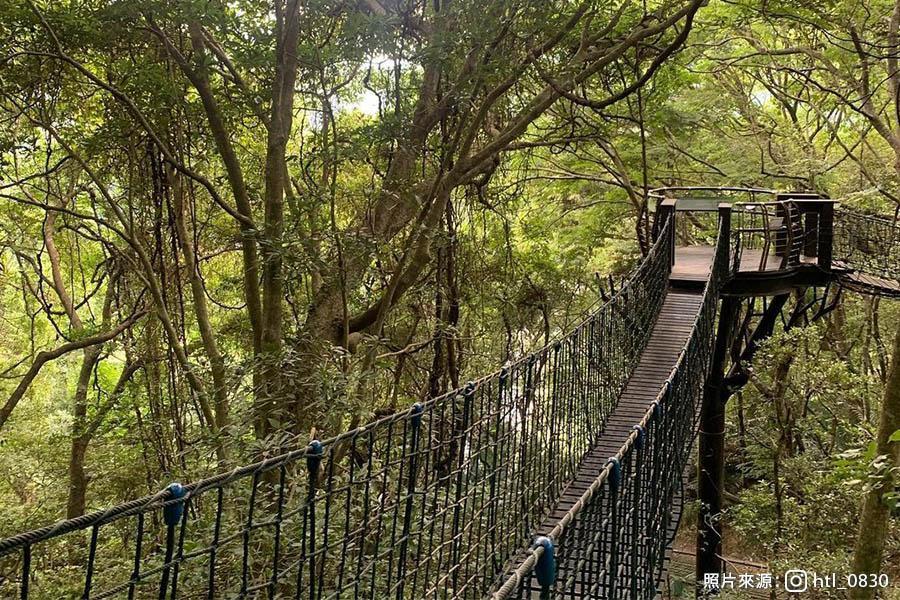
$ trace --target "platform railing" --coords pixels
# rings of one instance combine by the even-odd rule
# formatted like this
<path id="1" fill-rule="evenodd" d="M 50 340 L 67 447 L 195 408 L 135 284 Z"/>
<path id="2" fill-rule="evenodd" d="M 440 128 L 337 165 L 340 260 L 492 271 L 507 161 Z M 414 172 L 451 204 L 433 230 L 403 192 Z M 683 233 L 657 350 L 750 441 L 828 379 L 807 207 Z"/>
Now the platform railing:
<path id="1" fill-rule="evenodd" d="M 802 253 L 808 263 L 818 265 L 823 271 L 830 271 L 832 267 L 832 250 L 834 230 L 834 211 L 835 201 L 822 194 L 793 192 L 795 193 L 781 193 L 776 197 L 780 200 L 793 202 L 799 211 L 801 216 L 803 232 L 803 248 Z"/>
<path id="2" fill-rule="evenodd" d="M 805 242 L 801 213 L 793 201 L 776 201 L 774 202 L 758 202 L 736 203 L 733 208 L 732 243 L 732 272 L 760 272 L 784 270 L 801 264 Z"/>

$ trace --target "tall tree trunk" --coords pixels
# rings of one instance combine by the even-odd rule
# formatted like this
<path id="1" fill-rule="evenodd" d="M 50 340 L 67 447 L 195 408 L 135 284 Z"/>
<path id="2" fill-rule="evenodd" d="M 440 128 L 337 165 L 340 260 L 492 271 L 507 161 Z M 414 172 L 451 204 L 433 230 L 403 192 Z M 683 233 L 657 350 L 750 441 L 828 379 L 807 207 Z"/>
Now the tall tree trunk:
<path id="1" fill-rule="evenodd" d="M 67 518 L 73 518 L 84 514 L 87 485 L 87 479 L 84 468 L 84 462 L 88 444 L 88 439 L 85 435 L 85 431 L 87 416 L 87 395 L 96 365 L 101 354 L 102 346 L 93 346 L 83 350 L 83 358 L 74 397 L 72 432 L 69 465 L 69 479 L 67 509 Z"/>
<path id="2" fill-rule="evenodd" d="M 776 366 L 771 398 L 779 431 L 773 461 L 773 472 L 776 515 L 777 542 L 780 546 L 784 524 L 784 512 L 783 508 L 784 494 L 784 483 L 781 472 L 784 459 L 793 456 L 794 452 L 793 432 L 795 419 L 791 402 L 787 395 L 787 388 L 789 372 L 792 365 L 794 356 L 790 354 L 783 357 Z"/>
<path id="3" fill-rule="evenodd" d="M 174 203 L 175 223 L 191 289 L 193 307 L 204 350 L 210 363 L 213 385 L 212 393 L 214 404 L 215 426 L 220 433 L 229 425 L 229 409 L 226 366 L 218 345 L 210 319 L 204 283 L 201 279 L 191 232 L 187 230 L 185 216 L 186 210 L 184 192 L 180 176 L 175 173 L 170 173 L 172 180 L 172 195 Z M 221 437 L 214 442 L 220 466 L 224 468 L 227 457 L 226 447 Z"/>
<path id="4" fill-rule="evenodd" d="M 288 0 L 283 4 L 276 1 L 276 24 L 277 40 L 275 78 L 272 84 L 271 109 L 265 164 L 264 224 L 264 241 L 261 249 L 262 265 L 262 316 L 261 351 L 263 360 L 262 375 L 263 394 L 261 414 L 257 414 L 257 436 L 267 436 L 271 415 L 281 420 L 285 419 L 281 381 L 283 300 L 282 243 L 285 187 L 290 184 L 286 179 L 286 150 L 292 127 L 294 88 L 298 71 L 297 48 L 299 33 L 299 0 Z"/>
<path id="5" fill-rule="evenodd" d="M 103 343 L 85 347 L 73 401 L 72 425 L 67 508 L 67 517 L 72 518 L 82 515 L 84 511 L 87 485 L 87 479 L 84 469 L 84 463 L 87 445 L 83 438 L 86 425 L 87 407 L 87 397 L 94 370 L 102 352 Z M 75 306 L 62 274 L 60 255 L 55 243 L 57 212 L 49 212 L 43 230 L 44 244 L 50 263 L 53 288 L 68 318 L 72 331 L 77 334 L 84 333 L 84 325 L 76 310 Z M 110 275 L 102 316 L 104 330 L 108 325 L 111 317 L 112 303 L 115 293 L 115 275 Z"/>
<path id="6" fill-rule="evenodd" d="M 454 390 L 460 387 L 461 357 L 461 345 L 459 341 L 458 331 L 460 316 L 460 296 L 457 275 L 457 256 L 458 242 L 452 202 L 448 202 L 446 207 L 447 247 L 447 258 L 446 262 L 448 329 L 446 337 L 447 351 L 447 363 L 451 386 Z"/>
<path id="7" fill-rule="evenodd" d="M 147 406 L 149 416 L 147 420 L 152 436 L 151 442 L 156 452 L 158 460 L 158 469 L 160 473 L 165 473 L 171 470 L 174 464 L 171 442 L 172 436 L 165 430 L 166 418 L 163 410 L 164 402 L 162 383 L 164 375 L 163 364 L 163 356 L 160 337 L 159 322 L 155 319 L 149 319 L 147 325 L 144 329 L 144 352 L 148 359 L 148 364 L 145 373 Z"/>
<path id="8" fill-rule="evenodd" d="M 876 455 L 888 457 L 883 469 L 883 475 L 865 496 L 859 520 L 860 524 L 851 570 L 854 573 L 878 573 L 881 569 L 885 541 L 888 531 L 890 508 L 884 501 L 883 496 L 894 488 L 895 482 L 891 469 L 900 463 L 900 442 L 891 441 L 891 436 L 900 429 L 900 326 L 898 326 L 893 345 L 892 358 L 889 374 L 885 387 L 881 409 L 880 420 L 876 438 Z M 850 591 L 851 600 L 868 600 L 875 597 L 875 588 L 855 588 Z"/>
<path id="9" fill-rule="evenodd" d="M 69 465 L 69 484 L 66 517 L 70 519 L 84 515 L 86 506 L 87 478 L 84 467 L 85 457 L 88 445 L 87 441 L 77 437 L 72 437 Z"/>
<path id="10" fill-rule="evenodd" d="M 442 395 L 446 390 L 446 361 L 444 339 L 446 332 L 443 277 L 442 278 L 445 261 L 445 248 L 441 247 L 437 251 L 435 274 L 435 328 L 433 345 L 434 349 L 431 369 L 429 374 L 427 398 L 435 398 Z"/>

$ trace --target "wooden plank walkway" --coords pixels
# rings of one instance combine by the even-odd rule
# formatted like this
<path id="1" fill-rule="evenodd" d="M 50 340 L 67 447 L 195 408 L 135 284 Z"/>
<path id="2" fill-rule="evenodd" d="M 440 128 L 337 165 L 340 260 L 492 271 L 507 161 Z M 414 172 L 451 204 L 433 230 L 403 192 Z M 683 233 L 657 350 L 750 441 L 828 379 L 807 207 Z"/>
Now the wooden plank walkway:
<path id="1" fill-rule="evenodd" d="M 645 414 L 663 386 L 689 336 L 702 299 L 699 294 L 671 291 L 667 295 L 647 346 L 616 407 L 607 420 L 597 443 L 585 457 L 576 476 L 563 493 L 558 504 L 539 530 L 540 535 L 549 532 L 594 481 L 610 457 L 616 454 L 631 433 L 633 428 Z"/>
<path id="2" fill-rule="evenodd" d="M 607 420 L 597 442 L 584 458 L 575 477 L 563 492 L 556 506 L 545 519 L 538 531 L 539 536 L 550 532 L 596 478 L 611 456 L 616 454 L 655 399 L 662 388 L 690 334 L 702 300 L 701 294 L 693 292 L 669 290 L 646 348 L 616 407 Z M 673 539 L 680 515 L 682 504 L 679 496 L 674 504 L 669 529 L 669 540 Z M 560 565 L 559 579 L 566 579 L 565 565 Z M 537 600 L 539 591 L 533 588 L 532 595 Z"/>
<path id="3" fill-rule="evenodd" d="M 892 279 L 887 279 L 872 275 L 859 271 L 849 270 L 846 264 L 835 260 L 834 267 L 837 270 L 845 270 L 837 276 L 841 284 L 852 290 L 862 293 L 866 293 L 895 298 L 900 297 L 900 282 Z"/>

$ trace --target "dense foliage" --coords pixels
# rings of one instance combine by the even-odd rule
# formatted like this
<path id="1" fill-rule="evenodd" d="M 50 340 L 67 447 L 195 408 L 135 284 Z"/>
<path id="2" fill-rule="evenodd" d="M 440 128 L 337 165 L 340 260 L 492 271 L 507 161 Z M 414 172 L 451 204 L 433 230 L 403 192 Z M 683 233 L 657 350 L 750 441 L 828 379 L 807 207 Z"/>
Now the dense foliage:
<path id="1" fill-rule="evenodd" d="M 356 426 L 412 402 L 438 395 L 537 347 L 582 318 L 648 247 L 648 189 L 663 185 L 736 185 L 820 191 L 860 209 L 891 215 L 900 213 L 900 75 L 897 56 L 900 3 L 884 0 L 795 2 L 654 0 L 642 3 L 509 0 L 298 0 L 211 2 L 191 0 L 0 0 L 0 508 L 0 536 L 159 490 L 168 480 L 189 480 Z M 855 539 L 858 507 L 880 458 L 872 443 L 900 316 L 897 304 L 849 294 L 841 308 L 809 326 L 779 331 L 753 361 L 751 381 L 729 407 L 729 548 L 749 558 L 846 571 Z M 900 566 L 900 540 L 894 527 L 888 536 L 888 569 Z"/>

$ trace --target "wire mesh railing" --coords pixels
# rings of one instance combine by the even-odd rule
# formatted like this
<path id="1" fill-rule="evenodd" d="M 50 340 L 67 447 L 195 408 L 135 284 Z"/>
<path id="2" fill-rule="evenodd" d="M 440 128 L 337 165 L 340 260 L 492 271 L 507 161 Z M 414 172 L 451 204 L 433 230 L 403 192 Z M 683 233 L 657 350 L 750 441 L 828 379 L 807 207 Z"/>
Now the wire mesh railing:
<path id="1" fill-rule="evenodd" d="M 28 598 L 308 598 L 478 598 L 495 588 L 507 562 L 526 544 L 596 439 L 640 357 L 665 297 L 672 258 L 673 219 L 669 219 L 653 247 L 618 293 L 565 337 L 452 393 L 420 403 L 337 437 L 185 486 L 174 484 L 157 494 L 0 541 L 0 596 Z"/>
<path id="2" fill-rule="evenodd" d="M 900 222 L 886 217 L 860 213 L 848 210 L 840 210 L 835 213 L 833 244 L 833 259 L 854 270 L 887 280 L 900 281 Z"/>
<path id="3" fill-rule="evenodd" d="M 719 289 L 729 275 L 730 240 L 725 222 L 720 221 L 712 272 L 703 292 L 702 303 L 689 338 L 667 380 L 654 401 L 615 456 L 610 458 L 595 480 L 546 537 L 538 538 L 523 559 L 492 596 L 494 600 L 531 598 L 531 589 L 540 589 L 541 598 L 636 598 L 655 598 L 667 550 L 678 524 L 672 522 L 673 506 L 680 501 L 682 476 L 697 429 L 702 392 L 711 360 Z"/>

